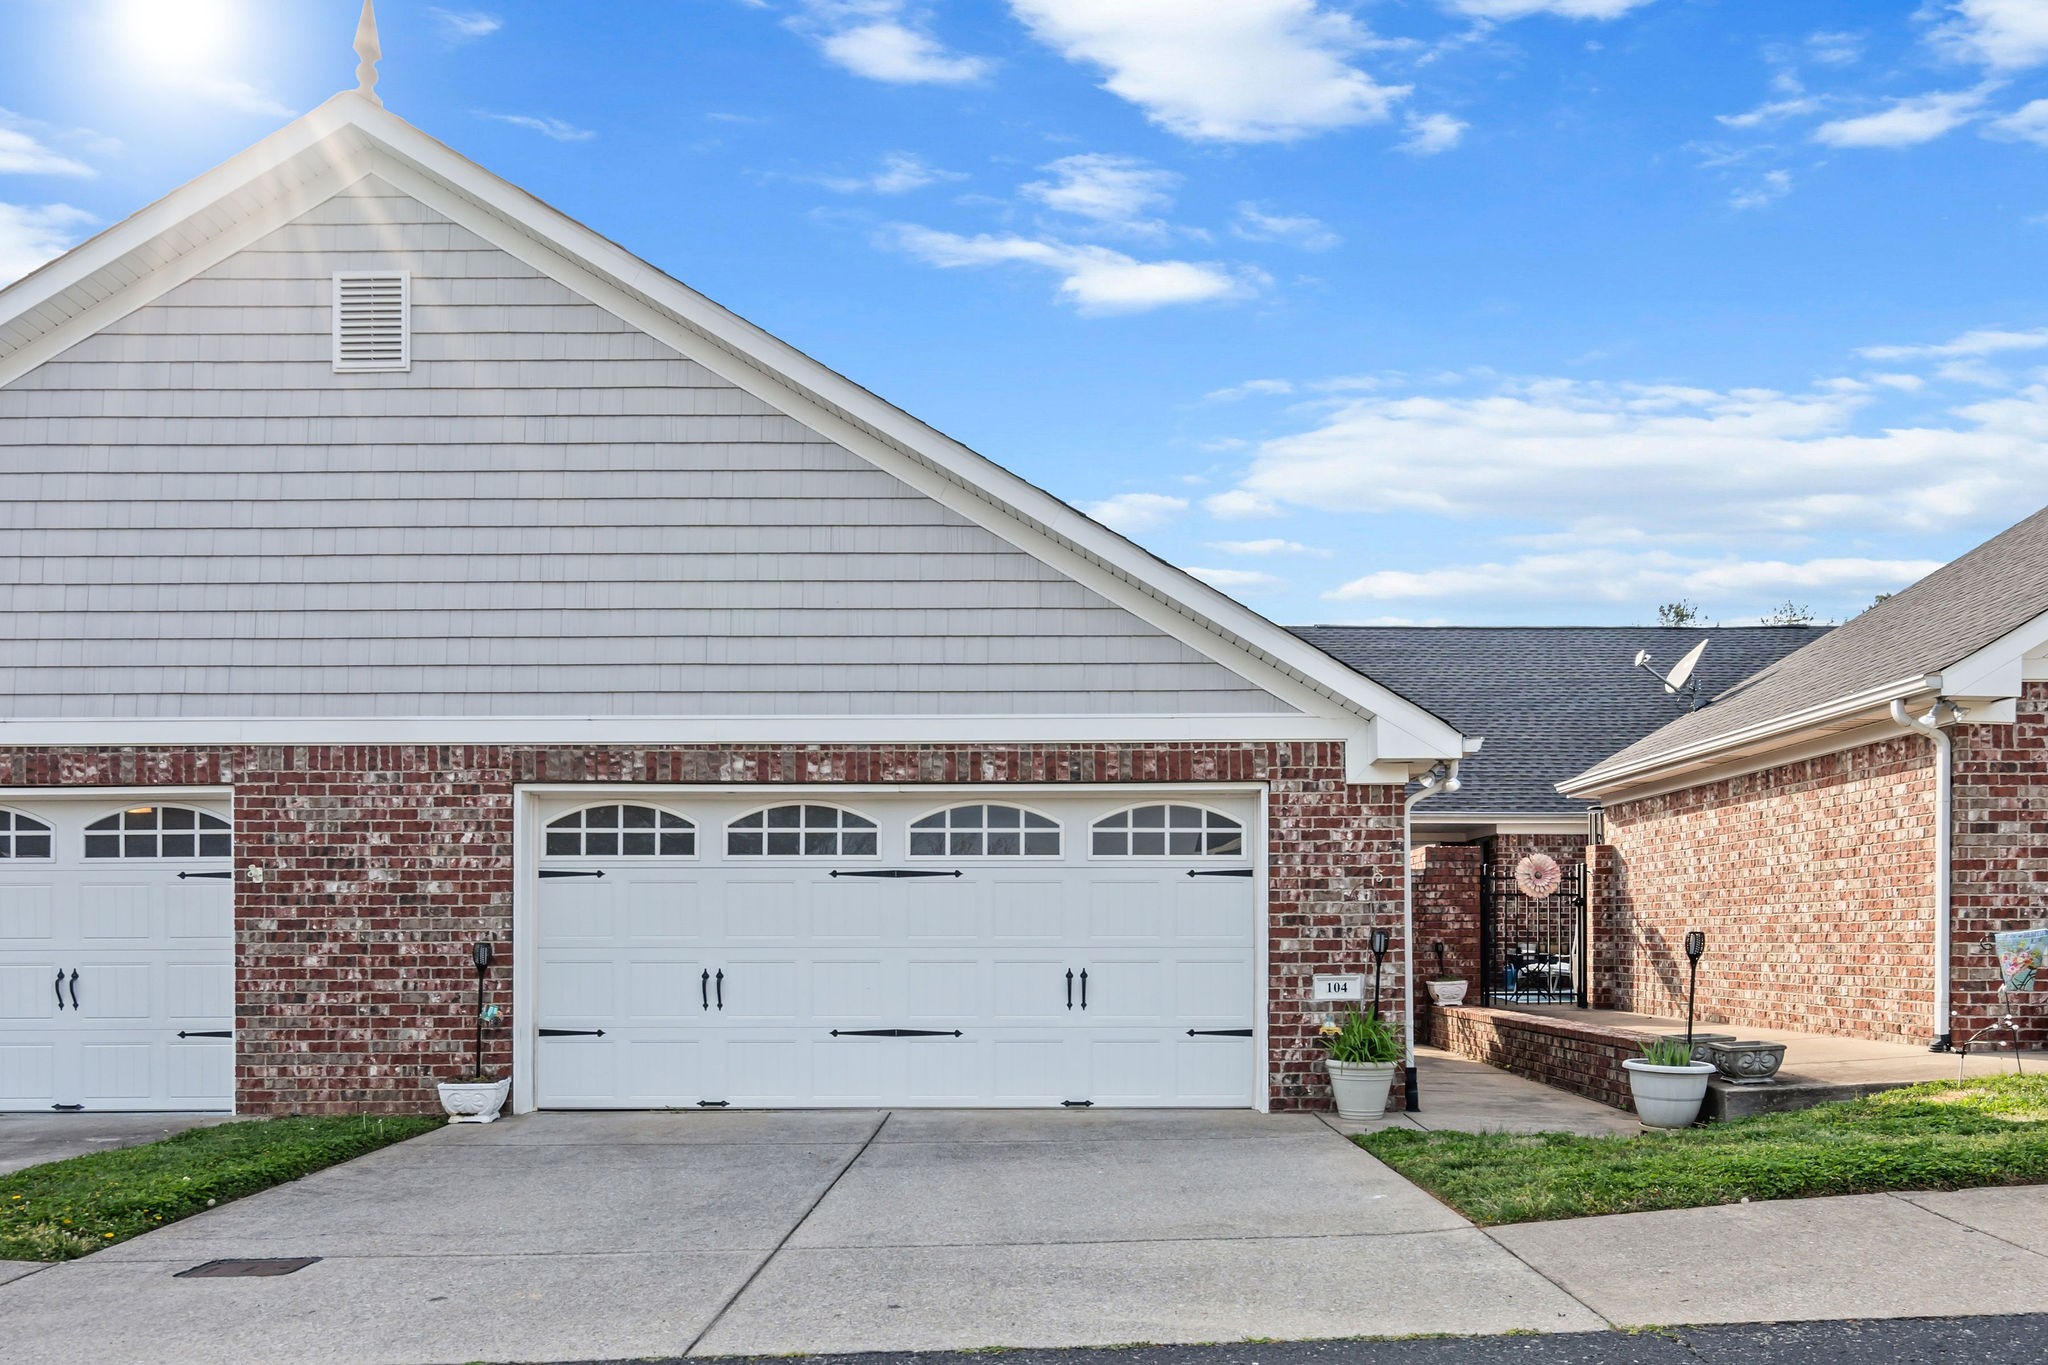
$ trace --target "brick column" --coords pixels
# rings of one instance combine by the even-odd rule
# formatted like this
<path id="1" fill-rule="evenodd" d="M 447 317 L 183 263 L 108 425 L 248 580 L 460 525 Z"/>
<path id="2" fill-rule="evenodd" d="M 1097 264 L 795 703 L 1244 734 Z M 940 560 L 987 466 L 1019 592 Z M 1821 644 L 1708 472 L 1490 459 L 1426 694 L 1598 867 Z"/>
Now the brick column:
<path id="1" fill-rule="evenodd" d="M 1433 1007 L 1424 982 L 1438 970 L 1432 944 L 1446 943 L 1446 969 L 1468 979 L 1473 999 L 1478 994 L 1481 959 L 1480 936 L 1480 873 L 1483 853 L 1478 845 L 1429 845 L 1412 850 L 1410 871 L 1414 887 L 1414 924 L 1417 973 L 1415 1011 L 1418 1041 L 1440 1046 L 1441 1012 Z"/>

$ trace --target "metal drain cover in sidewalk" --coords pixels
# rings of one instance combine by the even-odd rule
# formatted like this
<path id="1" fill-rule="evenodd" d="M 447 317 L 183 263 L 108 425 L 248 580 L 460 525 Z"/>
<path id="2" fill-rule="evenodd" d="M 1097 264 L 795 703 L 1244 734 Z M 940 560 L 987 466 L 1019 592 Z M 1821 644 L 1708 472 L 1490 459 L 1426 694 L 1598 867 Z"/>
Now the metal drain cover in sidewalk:
<path id="1" fill-rule="evenodd" d="M 319 1261 L 320 1257 L 297 1258 L 227 1259 L 216 1259 L 177 1273 L 174 1278 L 274 1277 L 291 1274 Z"/>

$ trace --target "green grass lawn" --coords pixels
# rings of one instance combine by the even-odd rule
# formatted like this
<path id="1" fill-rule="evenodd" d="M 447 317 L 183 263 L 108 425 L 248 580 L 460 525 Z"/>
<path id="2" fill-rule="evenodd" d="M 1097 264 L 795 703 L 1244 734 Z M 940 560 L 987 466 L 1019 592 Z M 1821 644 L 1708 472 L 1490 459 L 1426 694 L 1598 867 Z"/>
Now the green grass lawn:
<path id="1" fill-rule="evenodd" d="M 72 1259 L 206 1209 L 303 1176 L 443 1125 L 440 1117 L 293 1117 L 243 1121 L 189 1130 L 157 1142 L 51 1162 L 0 1177 L 0 1259 L 50 1261 Z"/>
<path id="2" fill-rule="evenodd" d="M 1856 1100 L 1674 1132 L 1612 1137 L 1488 1134 L 1387 1130 L 1352 1140 L 1476 1222 L 1489 1225 L 1770 1199 L 2048 1182 L 2048 1076 L 2029 1075 L 1924 1084 Z"/>

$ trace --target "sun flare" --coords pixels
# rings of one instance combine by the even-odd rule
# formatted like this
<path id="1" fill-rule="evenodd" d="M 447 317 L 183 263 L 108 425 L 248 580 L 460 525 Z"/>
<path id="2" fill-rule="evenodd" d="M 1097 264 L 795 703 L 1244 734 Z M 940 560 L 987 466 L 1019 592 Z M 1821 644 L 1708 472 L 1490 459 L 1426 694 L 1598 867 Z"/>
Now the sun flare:
<path id="1" fill-rule="evenodd" d="M 184 74 L 213 67 L 225 52 L 239 21 L 233 0 L 117 0 L 112 23 L 123 47 L 137 67 L 162 74 Z"/>

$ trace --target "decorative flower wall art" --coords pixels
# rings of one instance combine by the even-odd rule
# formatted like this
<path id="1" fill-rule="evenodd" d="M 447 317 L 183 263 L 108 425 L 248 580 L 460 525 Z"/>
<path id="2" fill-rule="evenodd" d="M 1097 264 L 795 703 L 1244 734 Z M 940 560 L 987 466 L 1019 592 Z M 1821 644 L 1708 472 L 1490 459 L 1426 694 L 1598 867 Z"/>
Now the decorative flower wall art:
<path id="1" fill-rule="evenodd" d="M 1535 853 L 1520 858 L 1515 868 L 1515 881 L 1518 888 L 1524 895 L 1536 899 L 1544 899 L 1556 892 L 1561 884 L 1562 874 L 1559 864 L 1547 854 Z"/>

